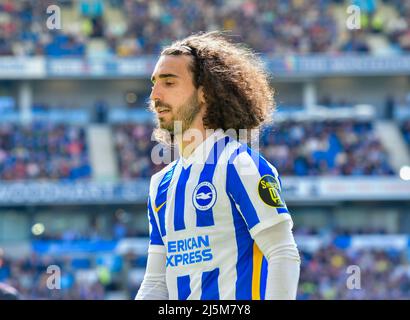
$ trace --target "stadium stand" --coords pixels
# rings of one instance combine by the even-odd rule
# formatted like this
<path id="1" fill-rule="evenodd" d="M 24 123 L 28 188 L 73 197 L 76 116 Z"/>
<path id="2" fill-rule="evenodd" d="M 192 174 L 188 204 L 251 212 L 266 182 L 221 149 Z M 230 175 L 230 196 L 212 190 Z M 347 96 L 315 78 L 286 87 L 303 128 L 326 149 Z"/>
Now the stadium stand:
<path id="1" fill-rule="evenodd" d="M 280 122 L 274 127 L 269 127 L 262 133 L 260 141 L 260 151 L 270 161 L 275 164 L 282 175 L 312 176 L 321 175 L 393 175 L 394 171 L 389 164 L 388 155 L 374 133 L 371 123 L 345 120 L 321 122 Z M 85 129 L 77 126 L 60 124 L 34 123 L 26 127 L 8 123 L 0 128 L 0 177 L 5 180 L 49 179 L 56 180 L 70 180 L 87 179 L 91 177 L 91 170 L 85 133 Z M 155 144 L 152 140 L 152 125 L 146 124 L 127 123 L 113 125 L 113 137 L 121 178 L 125 179 L 136 178 L 148 178 L 164 166 L 154 164 L 151 160 L 151 151 Z"/>
<path id="2" fill-rule="evenodd" d="M 389 165 L 388 156 L 372 129 L 372 122 L 363 122 L 352 120 L 340 120 L 338 121 L 318 121 L 299 123 L 290 121 L 281 123 L 277 127 L 262 133 L 261 144 L 261 152 L 273 163 L 277 166 L 282 175 L 312 176 L 317 175 L 336 175 L 340 176 L 353 175 L 390 175 L 395 174 Z"/>
<path id="3" fill-rule="evenodd" d="M 313 253 L 302 251 L 302 264 L 301 281 L 299 286 L 298 299 L 305 300 L 364 300 L 409 299 L 410 278 L 408 270 L 408 261 L 406 250 L 388 249 L 384 250 L 378 249 L 363 249 L 351 250 L 341 249 L 331 244 L 321 248 Z M 350 290 L 346 285 L 346 280 L 350 274 L 346 273 L 347 266 L 360 266 L 361 282 L 361 286 L 360 290 Z"/>
<path id="4" fill-rule="evenodd" d="M 329 236 L 310 235 L 310 239 L 321 240 L 324 244 L 313 250 L 309 248 L 300 249 L 302 262 L 299 289 L 297 298 L 301 300 L 330 300 L 409 299 L 410 278 L 408 265 L 409 261 L 405 248 L 388 247 L 384 248 L 363 248 L 345 247 L 340 240 L 344 237 L 337 234 L 332 234 L 329 242 Z M 124 288 L 131 299 L 138 288 L 146 263 L 146 257 L 142 254 L 132 254 L 122 255 L 106 252 L 86 253 L 71 253 L 67 250 L 65 255 L 53 255 L 36 252 L 25 258 L 10 258 L 4 259 L 0 272 L 0 281 L 6 281 L 19 291 L 21 297 L 25 299 L 104 299 L 115 296 L 119 288 Z M 44 272 L 51 265 L 60 267 L 62 271 L 60 290 L 48 290 L 47 285 L 48 274 Z M 348 266 L 360 266 L 361 284 L 360 290 L 351 290 L 345 285 L 350 274 L 345 271 Z M 296 233 L 296 240 L 305 235 Z M 131 274 L 136 278 L 128 279 Z M 128 298 L 124 295 L 120 298 Z"/>
<path id="5" fill-rule="evenodd" d="M 151 160 L 151 149 L 155 146 L 155 142 L 151 140 L 153 127 L 145 124 L 128 124 L 115 125 L 114 130 L 114 138 L 116 150 L 118 157 L 119 169 L 121 174 L 121 178 L 126 179 L 142 177 L 140 178 L 149 178 L 155 172 L 164 166 L 156 166 Z"/>
<path id="6" fill-rule="evenodd" d="M 44 123 L 34 123 L 26 125 L 20 125 L 9 123 L 0 126 L 0 180 L 33 180 L 37 179 L 66 180 L 73 180 L 90 178 L 91 172 L 91 168 L 88 161 L 87 146 L 85 140 L 85 132 L 83 128 L 71 125 Z"/>
<path id="7" fill-rule="evenodd" d="M 410 5 L 405 1 L 356 0 L 351 2 L 362 7 L 362 29 L 349 34 L 345 27 L 345 6 L 349 1 L 332 0 L 324 1 L 307 0 L 282 2 L 278 1 L 192 1 L 188 0 L 174 1 L 137 1 L 129 0 L 107 1 L 70 0 L 62 2 L 61 13 L 64 33 L 50 32 L 41 21 L 46 9 L 52 2 L 47 0 L 37 1 L 31 0 L 19 1 L 3 0 L 0 4 L 0 22 L 2 33 L 0 48 L 0 55 L 7 55 L 94 56 L 129 56 L 158 53 L 163 45 L 170 43 L 174 39 L 188 35 L 196 30 L 207 30 L 218 29 L 232 30 L 234 34 L 241 35 L 243 41 L 256 50 L 261 52 L 278 54 L 301 53 L 370 52 L 376 54 L 405 52 L 410 50 L 409 34 L 407 25 L 410 14 Z"/>

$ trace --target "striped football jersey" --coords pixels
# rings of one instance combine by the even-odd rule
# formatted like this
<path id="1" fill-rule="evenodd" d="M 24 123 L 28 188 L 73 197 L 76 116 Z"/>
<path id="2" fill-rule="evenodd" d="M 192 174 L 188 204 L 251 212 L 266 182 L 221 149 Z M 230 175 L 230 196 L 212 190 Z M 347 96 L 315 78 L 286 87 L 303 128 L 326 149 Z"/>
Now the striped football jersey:
<path id="1" fill-rule="evenodd" d="M 148 204 L 148 214 L 150 226 L 150 239 L 149 252 L 166 253 L 166 281 L 170 299 L 225 299 L 264 299 L 267 276 L 267 261 L 253 239 L 258 232 L 285 220 L 292 221 L 281 192 L 281 183 L 276 169 L 259 154 L 227 135 L 220 128 L 199 145 L 187 159 L 181 157 L 153 176 L 150 185 Z"/>

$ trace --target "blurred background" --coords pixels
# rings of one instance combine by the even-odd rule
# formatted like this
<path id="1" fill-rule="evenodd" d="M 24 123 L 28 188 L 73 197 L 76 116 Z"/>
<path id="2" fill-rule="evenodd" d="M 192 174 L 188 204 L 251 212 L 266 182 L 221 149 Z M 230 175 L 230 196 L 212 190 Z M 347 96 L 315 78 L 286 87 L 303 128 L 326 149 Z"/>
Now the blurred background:
<path id="1" fill-rule="evenodd" d="M 410 299 L 410 24 L 410 2 L 405 0 L 296 0 L 292 1 L 220 0 L 149 0 L 67 0 L 63 1 L 31 0 L 0 0 L 0 281 L 17 288 L 23 299 L 133 299 L 145 272 L 148 237 L 146 202 L 150 177 L 164 166 L 151 162 L 153 118 L 146 108 L 151 86 L 149 79 L 161 47 L 193 32 L 230 29 L 236 41 L 244 42 L 261 54 L 272 77 L 278 106 L 274 125 L 264 129 L 260 137 L 261 153 L 276 166 L 282 177 L 285 198 L 294 220 L 294 231 L 302 260 L 298 299 Z M 55 265 L 61 269 L 60 289 L 49 289 L 47 267 Z M 348 289 L 348 268 L 351 264 L 360 267 L 360 289 Z M 61 14 L 61 28 L 47 29 L 47 21 L 54 11 L 47 13 L 48 5 L 57 5 Z M 360 29 L 347 29 L 349 4 L 360 8 Z"/>

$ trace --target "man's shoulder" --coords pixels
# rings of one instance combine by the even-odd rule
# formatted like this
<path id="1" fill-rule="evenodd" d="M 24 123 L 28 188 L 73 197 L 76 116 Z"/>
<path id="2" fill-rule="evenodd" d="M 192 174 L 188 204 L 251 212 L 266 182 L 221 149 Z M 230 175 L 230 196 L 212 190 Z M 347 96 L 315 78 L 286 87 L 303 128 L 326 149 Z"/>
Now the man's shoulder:
<path id="1" fill-rule="evenodd" d="M 275 176 L 279 174 L 275 166 L 263 156 L 257 148 L 251 148 L 246 144 L 242 144 L 237 147 L 231 152 L 229 161 L 229 165 L 239 168 L 244 168 L 255 167 L 260 172 L 264 172 L 268 170 L 273 172 Z"/>
<path id="2" fill-rule="evenodd" d="M 264 161 L 264 162 L 268 162 L 260 152 L 257 148 L 253 148 L 249 146 L 245 143 L 240 143 L 237 141 L 231 145 L 231 148 L 229 154 L 230 162 L 236 161 L 238 157 L 242 158 L 242 160 L 251 161 L 259 160 L 260 159 Z"/>
<path id="3" fill-rule="evenodd" d="M 160 183 L 160 182 L 166 174 L 174 168 L 178 161 L 178 159 L 170 163 L 162 169 L 156 173 L 152 175 L 151 180 L 151 185 Z"/>

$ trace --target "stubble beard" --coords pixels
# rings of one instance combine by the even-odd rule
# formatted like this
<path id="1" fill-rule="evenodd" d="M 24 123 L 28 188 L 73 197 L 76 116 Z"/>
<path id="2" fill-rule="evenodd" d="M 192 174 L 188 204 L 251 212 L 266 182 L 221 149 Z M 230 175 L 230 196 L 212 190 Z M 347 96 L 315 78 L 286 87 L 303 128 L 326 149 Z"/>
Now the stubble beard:
<path id="1" fill-rule="evenodd" d="M 193 122 L 200 111 L 200 105 L 196 93 L 193 93 L 184 104 L 177 108 L 177 114 L 174 113 L 176 109 L 172 108 L 171 109 L 172 116 L 170 120 L 162 120 L 157 115 L 157 125 L 154 131 L 154 136 L 157 141 L 164 143 L 169 145 L 173 143 L 174 137 L 176 135 L 182 134 L 191 127 Z"/>

